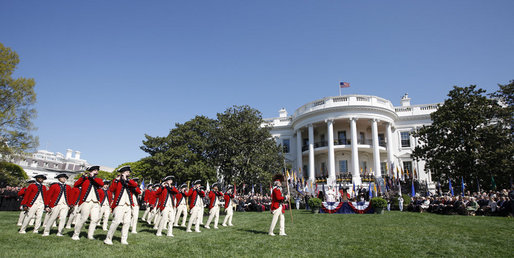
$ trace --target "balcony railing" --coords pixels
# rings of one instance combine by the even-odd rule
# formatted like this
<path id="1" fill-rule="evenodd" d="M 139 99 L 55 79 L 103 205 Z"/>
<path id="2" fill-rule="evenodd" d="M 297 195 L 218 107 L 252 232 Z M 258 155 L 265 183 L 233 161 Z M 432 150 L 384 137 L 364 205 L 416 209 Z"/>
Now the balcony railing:
<path id="1" fill-rule="evenodd" d="M 336 139 L 338 140 L 334 140 L 334 145 L 351 145 L 351 140 L 347 139 Z M 328 146 L 328 141 L 320 141 L 314 143 L 314 148 L 318 148 Z M 367 139 L 363 141 L 359 139 L 358 142 L 358 144 L 368 145 L 372 145 L 372 140 Z M 380 140 L 379 142 L 379 146 L 384 147 L 386 147 L 386 141 L 384 140 Z M 302 147 L 302 151 L 306 151 L 309 149 L 309 145 L 303 145 Z"/>

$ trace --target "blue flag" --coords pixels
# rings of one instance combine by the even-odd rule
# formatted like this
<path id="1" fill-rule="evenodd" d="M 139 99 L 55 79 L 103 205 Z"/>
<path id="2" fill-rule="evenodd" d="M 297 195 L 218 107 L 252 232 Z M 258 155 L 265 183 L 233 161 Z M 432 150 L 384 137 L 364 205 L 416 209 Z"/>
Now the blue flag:
<path id="1" fill-rule="evenodd" d="M 426 195 L 427 197 L 431 195 L 430 194 L 428 183 L 428 181 L 429 180 L 425 181 L 426 185 L 426 186 L 427 191 L 426 189 Z"/>
<path id="2" fill-rule="evenodd" d="M 369 195 L 370 200 L 373 196 L 373 194 L 371 188 L 371 183 L 369 183 L 369 190 L 368 188 Z"/>
<path id="3" fill-rule="evenodd" d="M 464 180 L 463 182 L 463 177 L 461 177 L 461 184 L 462 192 L 462 196 L 464 196 L 465 189 Z"/>
<path id="4" fill-rule="evenodd" d="M 411 185 L 411 196 L 414 197 L 415 195 L 415 189 L 413 181 L 413 180 L 412 178 Z"/>
<path id="5" fill-rule="evenodd" d="M 454 196 L 454 193 L 451 182 L 451 178 L 449 181 L 449 188 L 452 196 Z"/>
<path id="6" fill-rule="evenodd" d="M 140 188 L 142 189 L 140 190 L 145 190 L 145 186 L 144 179 L 143 178 Z"/>

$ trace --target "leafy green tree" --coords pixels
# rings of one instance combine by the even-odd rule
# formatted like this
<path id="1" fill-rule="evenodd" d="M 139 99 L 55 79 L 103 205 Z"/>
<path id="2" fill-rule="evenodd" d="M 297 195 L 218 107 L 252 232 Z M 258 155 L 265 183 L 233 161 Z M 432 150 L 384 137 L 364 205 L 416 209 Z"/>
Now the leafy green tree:
<path id="1" fill-rule="evenodd" d="M 284 159 L 281 153 L 281 147 L 277 146 L 275 141 L 270 134 L 270 128 L 261 126 L 263 121 L 261 113 L 257 110 L 245 105 L 246 106 L 236 106 L 229 108 L 223 113 L 218 113 L 218 127 L 214 134 L 215 144 L 215 161 L 220 173 L 223 177 L 225 182 L 230 183 L 234 182 L 239 183 L 256 184 L 261 183 L 265 185 L 270 181 L 273 174 L 282 171 L 284 164 Z"/>
<path id="2" fill-rule="evenodd" d="M 437 110 L 431 114 L 432 124 L 421 128 L 415 132 L 413 136 L 418 137 L 418 145 L 411 156 L 417 160 L 422 159 L 426 161 L 426 169 L 430 170 L 435 178 L 446 184 L 449 179 L 459 182 L 462 176 L 468 185 L 468 189 L 476 189 L 477 183 L 483 188 L 491 185 L 491 176 L 495 177 L 497 183 L 503 186 L 507 185 L 509 176 L 512 170 L 512 158 L 514 154 L 512 150 L 513 141 L 511 132 L 504 122 L 507 118 L 505 110 L 496 99 L 487 98 L 483 89 L 477 89 L 475 85 L 467 87 L 456 87 L 448 93 L 449 98 Z"/>
<path id="3" fill-rule="evenodd" d="M 183 124 L 177 123 L 175 128 L 170 130 L 168 136 L 164 137 L 153 137 L 145 134 L 146 139 L 141 147 L 143 151 L 147 152 L 151 156 L 141 159 L 141 175 L 146 179 L 151 178 L 154 182 L 158 182 L 164 177 L 168 175 L 175 175 L 177 182 L 184 182 L 199 179 L 212 182 L 216 181 L 216 169 L 213 162 L 213 132 L 216 127 L 216 121 L 203 116 L 198 116 Z"/>
<path id="4" fill-rule="evenodd" d="M 16 186 L 21 185 L 24 181 L 28 179 L 28 177 L 24 170 L 19 166 L 15 164 L 3 161 L 0 161 L 0 185 L 5 185 Z"/>
<path id="5" fill-rule="evenodd" d="M 0 153 L 3 158 L 10 154 L 25 151 L 35 148 L 38 144 L 38 138 L 30 134 L 35 129 L 33 125 L 32 121 L 36 116 L 36 111 L 33 106 L 36 101 L 36 94 L 34 90 L 35 82 L 33 78 L 13 78 L 12 75 L 19 62 L 19 58 L 16 52 L 0 43 Z"/>

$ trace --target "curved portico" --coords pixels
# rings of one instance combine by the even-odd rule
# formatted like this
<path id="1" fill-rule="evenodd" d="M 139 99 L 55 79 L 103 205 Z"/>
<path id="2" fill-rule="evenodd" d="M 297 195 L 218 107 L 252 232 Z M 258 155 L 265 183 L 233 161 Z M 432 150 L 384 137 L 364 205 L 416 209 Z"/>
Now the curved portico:
<path id="1" fill-rule="evenodd" d="M 306 104 L 297 109 L 293 115 L 287 116 L 285 109 L 281 110 L 280 117 L 266 120 L 267 124 L 273 127 L 272 133 L 275 137 L 290 140 L 295 146 L 290 148 L 295 153 L 288 153 L 285 158 L 290 160 L 295 170 L 301 171 L 304 177 L 313 182 L 320 177 L 327 178 L 327 184 L 333 184 L 338 176 L 351 174 L 352 181 L 357 186 L 362 184 L 361 174 L 373 175 L 378 179 L 385 173 L 390 173 L 392 166 L 401 167 L 412 151 L 413 145 L 403 146 L 402 130 L 407 131 L 404 127 L 408 126 L 415 129 L 421 121 L 425 124 L 429 114 L 435 110 L 434 105 L 416 106 L 410 106 L 410 100 L 406 95 L 402 100 L 402 107 L 394 107 L 390 101 L 376 96 L 360 95 L 347 95 L 320 99 Z M 411 126 L 409 119 L 418 124 Z"/>

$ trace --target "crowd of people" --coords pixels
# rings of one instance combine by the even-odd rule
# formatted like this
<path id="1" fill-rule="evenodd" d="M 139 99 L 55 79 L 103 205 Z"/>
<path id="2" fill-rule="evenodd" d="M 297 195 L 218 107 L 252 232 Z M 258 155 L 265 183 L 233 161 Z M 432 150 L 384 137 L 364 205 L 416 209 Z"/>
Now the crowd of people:
<path id="1" fill-rule="evenodd" d="M 514 190 L 508 191 L 504 189 L 500 191 L 478 192 L 472 193 L 468 192 L 464 195 L 457 195 L 453 196 L 449 193 L 441 196 L 430 196 L 426 197 L 416 196 L 412 198 L 410 203 L 407 207 L 407 211 L 418 212 L 428 212 L 448 215 L 457 214 L 461 215 L 482 216 L 514 216 Z"/>

